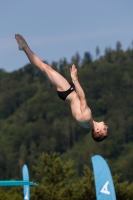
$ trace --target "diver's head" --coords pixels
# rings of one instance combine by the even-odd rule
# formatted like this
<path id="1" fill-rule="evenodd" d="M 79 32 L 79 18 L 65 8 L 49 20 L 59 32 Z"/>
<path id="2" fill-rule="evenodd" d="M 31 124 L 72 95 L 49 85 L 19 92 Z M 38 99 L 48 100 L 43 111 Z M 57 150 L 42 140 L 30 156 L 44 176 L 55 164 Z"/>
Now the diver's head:
<path id="1" fill-rule="evenodd" d="M 107 136 L 107 130 L 108 128 L 103 121 L 101 122 L 96 122 L 96 127 L 95 125 L 93 130 L 92 128 L 92 137 L 96 142 L 100 142 L 104 140 Z"/>

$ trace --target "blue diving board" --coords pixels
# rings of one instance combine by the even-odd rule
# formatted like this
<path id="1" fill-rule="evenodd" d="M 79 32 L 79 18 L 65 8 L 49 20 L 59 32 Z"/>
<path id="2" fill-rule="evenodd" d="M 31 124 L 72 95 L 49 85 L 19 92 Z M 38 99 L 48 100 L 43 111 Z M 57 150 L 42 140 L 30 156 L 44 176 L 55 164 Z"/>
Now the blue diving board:
<path id="1" fill-rule="evenodd" d="M 18 181 L 14 180 L 1 180 L 0 182 L 0 186 L 22 186 L 26 185 L 33 186 L 37 186 L 38 184 L 28 181 L 24 181 L 20 180 L 21 181 L 17 180 Z"/>

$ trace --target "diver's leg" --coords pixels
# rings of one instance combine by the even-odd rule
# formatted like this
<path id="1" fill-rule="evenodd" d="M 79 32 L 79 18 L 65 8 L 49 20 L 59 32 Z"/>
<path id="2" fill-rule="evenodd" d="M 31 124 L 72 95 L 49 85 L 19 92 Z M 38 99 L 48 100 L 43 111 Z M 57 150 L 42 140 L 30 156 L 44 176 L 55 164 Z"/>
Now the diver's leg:
<path id="1" fill-rule="evenodd" d="M 41 71 L 45 73 L 48 78 L 56 87 L 58 91 L 65 91 L 69 89 L 70 88 L 70 84 L 68 82 L 63 76 L 53 69 L 48 65 L 42 62 L 37 55 L 32 52 L 24 38 L 20 35 L 19 34 L 15 34 L 15 39 L 17 40 L 18 44 L 18 46 L 19 50 L 23 50 L 27 56 L 30 62 L 34 65 L 38 67 Z"/>

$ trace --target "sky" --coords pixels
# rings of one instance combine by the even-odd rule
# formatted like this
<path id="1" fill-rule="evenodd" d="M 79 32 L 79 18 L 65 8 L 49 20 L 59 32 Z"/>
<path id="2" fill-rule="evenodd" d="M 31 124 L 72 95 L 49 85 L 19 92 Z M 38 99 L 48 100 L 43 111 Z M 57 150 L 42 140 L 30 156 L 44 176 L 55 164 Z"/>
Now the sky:
<path id="1" fill-rule="evenodd" d="M 20 1 L 16 0 L 10 1 L 6 1 L 0 0 L 0 69 L 3 69 L 8 72 L 20 69 L 30 62 L 24 53 L 24 52 L 18 50 L 18 46 L 14 37 L 15 33 L 21 34 L 26 40 L 33 52 L 39 56 L 41 60 L 46 60 L 49 64 L 53 61 L 57 62 L 62 59 L 66 58 L 69 63 L 72 57 L 78 52 L 82 59 L 85 52 L 90 52 L 94 60 L 96 57 L 96 47 L 98 46 L 100 50 L 100 55 L 104 55 L 105 48 L 111 47 L 109 48 L 116 49 L 116 42 L 120 41 L 122 45 L 122 49 L 125 50 L 132 48 L 133 36 L 133 0 L 93 0 L 66 0 L 68 1 L 60 0 L 27 0 Z"/>

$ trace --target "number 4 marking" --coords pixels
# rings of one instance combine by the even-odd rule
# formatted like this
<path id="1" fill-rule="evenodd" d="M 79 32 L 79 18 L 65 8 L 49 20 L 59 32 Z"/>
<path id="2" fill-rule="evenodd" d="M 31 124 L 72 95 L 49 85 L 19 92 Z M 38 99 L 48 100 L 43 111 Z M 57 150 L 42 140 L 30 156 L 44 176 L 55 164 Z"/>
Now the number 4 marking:
<path id="1" fill-rule="evenodd" d="M 109 181 L 107 181 L 103 187 L 100 192 L 106 194 L 110 195 L 110 190 L 109 192 L 107 185 L 108 187 Z"/>

